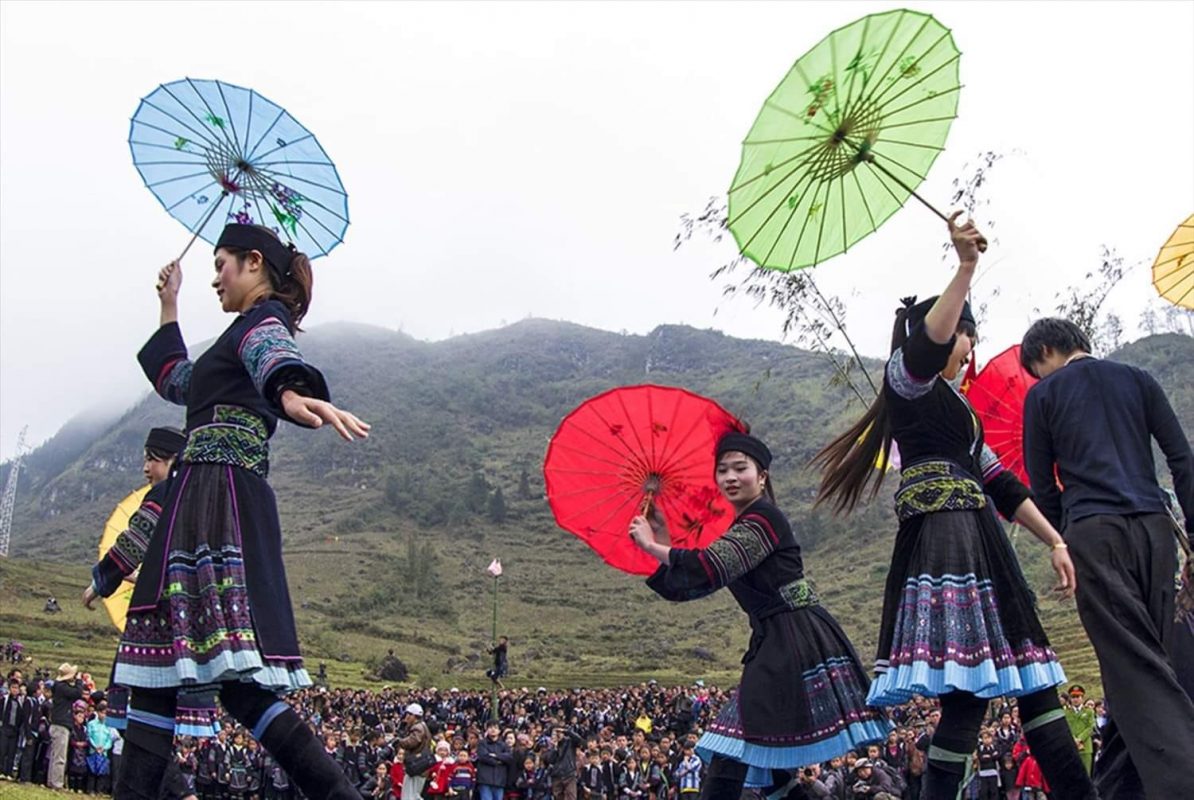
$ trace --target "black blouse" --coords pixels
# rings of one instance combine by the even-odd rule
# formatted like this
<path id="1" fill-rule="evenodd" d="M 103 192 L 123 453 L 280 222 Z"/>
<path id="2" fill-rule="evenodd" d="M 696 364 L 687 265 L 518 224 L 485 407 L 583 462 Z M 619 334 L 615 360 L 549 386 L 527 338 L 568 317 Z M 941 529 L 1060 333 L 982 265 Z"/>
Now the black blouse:
<path id="1" fill-rule="evenodd" d="M 811 588 L 804 580 L 802 554 L 788 521 L 781 511 L 765 498 L 760 498 L 738 516 L 725 535 L 702 549 L 671 548 L 668 563 L 660 567 L 647 581 L 647 585 L 667 600 L 684 601 L 704 597 L 723 587 L 728 587 L 742 609 L 755 619 L 762 619 L 775 613 L 816 603 Z"/>
<path id="2" fill-rule="evenodd" d="M 893 353 L 886 366 L 884 387 L 894 438 L 898 445 L 902 466 L 908 466 L 928 460 L 947 460 L 958 464 L 979 482 L 1004 518 L 1013 519 L 1016 508 L 1032 494 L 1013 473 L 1005 469 L 995 454 L 984 442 L 981 422 L 964 396 L 938 374 L 948 362 L 956 337 L 942 345 L 930 340 L 924 325 L 920 324 L 912 330 L 905 344 Z"/>
<path id="3" fill-rule="evenodd" d="M 217 340 L 194 363 L 188 359 L 186 346 L 177 322 L 167 323 L 158 329 L 138 354 L 140 365 L 160 396 L 173 403 L 187 406 L 187 431 L 212 422 L 216 406 L 236 406 L 250 410 L 262 417 L 271 436 L 280 417 L 288 419 L 280 405 L 280 395 L 285 388 L 323 400 L 330 400 L 326 383 L 320 371 L 304 362 L 291 333 L 291 317 L 285 306 L 277 300 L 267 300 L 238 316 Z"/>

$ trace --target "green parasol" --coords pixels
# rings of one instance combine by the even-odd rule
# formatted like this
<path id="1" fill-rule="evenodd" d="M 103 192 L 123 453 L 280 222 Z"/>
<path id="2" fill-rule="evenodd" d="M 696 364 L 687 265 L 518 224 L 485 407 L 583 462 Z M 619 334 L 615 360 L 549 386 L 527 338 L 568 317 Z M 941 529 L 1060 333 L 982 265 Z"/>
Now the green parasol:
<path id="1" fill-rule="evenodd" d="M 741 161 L 729 193 L 729 225 L 741 253 L 762 267 L 784 271 L 806 268 L 841 253 L 882 224 L 913 195 L 945 220 L 941 214 L 915 192 L 943 146 L 956 111 L 960 87 L 958 74 L 960 56 L 949 31 L 930 15 L 904 9 L 864 17 L 831 33 L 793 65 L 765 103 L 743 144 Z"/>

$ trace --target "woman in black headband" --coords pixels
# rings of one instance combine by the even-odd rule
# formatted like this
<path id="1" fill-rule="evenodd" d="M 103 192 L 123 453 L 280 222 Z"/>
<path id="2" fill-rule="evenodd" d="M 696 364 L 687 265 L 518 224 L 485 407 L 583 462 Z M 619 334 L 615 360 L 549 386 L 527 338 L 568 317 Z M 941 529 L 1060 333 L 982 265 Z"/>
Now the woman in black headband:
<path id="1" fill-rule="evenodd" d="M 889 726 L 881 711 L 866 707 L 867 677 L 850 642 L 830 614 L 822 606 L 804 575 L 801 549 L 784 514 L 774 505 L 770 477 L 771 453 L 762 440 L 736 431 L 721 437 L 715 451 L 715 475 L 718 486 L 737 514 L 727 534 L 703 549 L 671 548 L 665 521 L 655 514 L 653 524 L 641 515 L 631 522 L 631 534 L 638 546 L 662 563 L 647 585 L 669 601 L 693 600 L 727 586 L 750 619 L 752 635 L 737 693 L 696 745 L 709 767 L 702 789 L 702 800 L 738 800 L 745 784 L 752 787 L 783 786 L 794 771 L 886 738 Z"/>
<path id="2" fill-rule="evenodd" d="M 886 586 L 875 677 L 867 700 L 877 706 L 899 706 L 917 695 L 940 698 L 943 716 L 932 738 L 924 780 L 924 800 L 953 800 L 975 744 L 990 698 L 1017 695 L 1025 735 L 1057 798 L 1095 798 L 1095 793 L 1069 732 L 1054 688 L 1066 679 L 1036 614 L 1034 594 L 1022 575 L 1016 557 L 987 497 L 1005 517 L 1020 522 L 1051 548 L 1052 563 L 1064 592 L 1074 592 L 1074 569 L 1060 536 L 1037 509 L 1027 490 L 984 443 L 982 426 L 965 398 L 952 384 L 969 358 L 977 331 L 965 299 L 978 262 L 980 236 L 972 222 L 959 227 L 954 213 L 948 227 L 961 264 L 942 296 L 916 304 L 912 297 L 898 310 L 882 393 L 861 420 L 827 446 L 813 461 L 825 469 L 817 503 L 831 502 L 838 511 L 850 512 L 870 484 L 870 497 L 877 493 L 894 438 L 903 464 L 895 508 L 900 524 Z"/>
<path id="3" fill-rule="evenodd" d="M 187 440 L 136 582 L 116 660 L 114 681 L 132 688 L 122 772 L 116 794 L 123 798 L 156 798 L 171 761 L 174 734 L 200 731 L 213 723 L 213 696 L 269 750 L 307 797 L 359 800 L 358 794 L 299 717 L 277 695 L 312 685 L 301 660 L 281 553 L 281 534 L 274 495 L 268 483 L 268 442 L 280 418 L 313 429 L 328 423 L 346 440 L 367 436 L 369 425 L 331 403 L 323 375 L 304 361 L 293 339 L 311 299 L 311 270 L 306 256 L 285 245 L 266 227 L 228 224 L 216 246 L 214 287 L 224 310 L 238 316 L 210 348 L 192 363 L 177 323 L 177 299 L 182 273 L 176 261 L 159 272 L 161 326 L 137 356 L 145 373 L 163 399 L 186 406 Z"/>

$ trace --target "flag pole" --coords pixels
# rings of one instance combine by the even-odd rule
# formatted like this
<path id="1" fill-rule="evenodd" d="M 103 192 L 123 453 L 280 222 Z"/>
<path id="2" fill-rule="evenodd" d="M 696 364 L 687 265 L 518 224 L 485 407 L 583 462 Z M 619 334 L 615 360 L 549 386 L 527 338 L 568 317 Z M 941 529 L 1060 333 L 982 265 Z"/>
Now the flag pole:
<path id="1" fill-rule="evenodd" d="M 495 647 L 497 646 L 497 621 L 498 599 L 498 587 L 499 575 L 494 575 L 493 602 L 493 614 L 492 641 Z M 495 675 L 491 692 L 491 719 L 496 722 L 499 718 L 498 709 L 497 680 Z"/>

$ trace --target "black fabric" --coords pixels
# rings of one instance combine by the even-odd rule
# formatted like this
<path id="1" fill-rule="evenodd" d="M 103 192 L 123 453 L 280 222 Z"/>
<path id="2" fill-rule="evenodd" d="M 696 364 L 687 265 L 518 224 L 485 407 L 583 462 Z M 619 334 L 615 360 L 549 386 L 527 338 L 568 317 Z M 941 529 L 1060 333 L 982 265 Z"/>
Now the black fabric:
<path id="1" fill-rule="evenodd" d="M 239 534 L 243 551 L 246 587 L 259 650 L 264 658 L 298 658 L 300 653 L 282 555 L 282 537 L 274 493 L 266 480 L 250 470 L 214 464 L 184 464 L 178 478 L 173 481 L 162 518 L 170 520 L 194 537 L 207 536 L 206 545 L 215 547 Z M 177 550 L 183 545 L 176 537 L 173 541 L 160 527 L 151 540 L 130 603 L 131 608 L 159 606 L 160 614 L 170 620 L 169 598 L 158 595 L 168 556 L 168 548 Z M 223 522 L 225 513 L 230 514 L 237 514 L 235 529 L 228 529 Z"/>
<path id="2" fill-rule="evenodd" d="M 909 332 L 924 321 L 928 313 L 939 298 L 939 294 L 917 303 L 915 296 L 901 299 L 907 310 L 905 317 L 906 332 Z M 972 309 L 968 301 L 964 301 L 962 310 L 958 322 L 964 322 L 976 327 L 977 325 Z"/>
<path id="3" fill-rule="evenodd" d="M 286 419 L 284 412 L 277 404 L 276 392 L 259 392 L 247 370 L 241 355 L 241 344 L 255 327 L 275 317 L 288 331 L 292 326 L 292 316 L 282 302 L 271 299 L 238 316 L 211 346 L 191 364 L 189 390 L 184 398 L 166 397 L 173 402 L 187 405 L 186 427 L 188 431 L 213 422 L 217 406 L 235 406 L 252 411 L 263 419 L 271 436 L 279 418 Z M 166 396 L 163 389 L 172 367 L 187 364 L 187 347 L 176 321 L 160 327 L 140 350 L 137 357 L 144 373 L 159 394 Z M 279 376 L 286 374 L 289 382 L 294 383 L 300 373 L 306 388 L 303 394 L 324 400 L 331 400 L 326 381 L 321 372 L 313 366 L 291 358 L 276 360 L 267 383 L 277 383 Z"/>
<path id="4" fill-rule="evenodd" d="M 1115 782 L 1130 786 L 1134 770 L 1151 800 L 1194 796 L 1194 773 L 1188 765 L 1194 764 L 1194 704 L 1179 683 L 1168 652 L 1173 629 L 1176 546 L 1171 520 L 1161 513 L 1136 516 L 1096 515 L 1070 524 L 1064 533 L 1077 574 L 1077 610 L 1098 658 L 1107 704 L 1127 753 L 1107 764 L 1116 766 Z M 1096 762 L 1096 782 L 1104 787 L 1103 758 Z M 1112 739 L 1111 755 L 1119 748 Z"/>
<path id="5" fill-rule="evenodd" d="M 931 746 L 957 754 L 965 754 L 967 761 L 975 748 L 979 730 L 989 702 L 968 693 L 952 692 L 941 696 L 941 716 L 939 724 L 932 737 Z M 955 800 L 959 786 L 965 772 L 966 761 L 932 759 L 932 749 L 927 760 L 923 780 L 921 797 L 927 800 Z"/>
<path id="6" fill-rule="evenodd" d="M 176 454 L 181 451 L 186 442 L 186 436 L 182 431 L 176 428 L 167 426 L 153 427 L 149 432 L 145 444 L 145 449 L 165 453 Z"/>
<path id="7" fill-rule="evenodd" d="M 723 706 L 715 724 L 710 729 L 764 746 L 783 747 L 809 743 L 816 731 L 824 732 L 826 719 L 815 721 L 810 685 L 803 676 L 807 672 L 841 660 L 844 668 L 835 675 L 837 711 L 843 714 L 858 714 L 868 721 L 865 697 L 870 683 L 848 638 L 830 613 L 810 598 L 808 606 L 792 609 L 787 591 L 804 578 L 801 549 L 784 513 L 765 498 L 758 499 L 740 514 L 723 541 L 702 550 L 672 547 L 669 562 L 648 579 L 647 585 L 666 599 L 680 601 L 704 597 L 721 587 L 720 570 L 710 567 L 723 551 L 729 564 L 742 552 L 762 559 L 727 585 L 740 607 L 747 613 L 752 633 L 748 649 L 743 658 L 743 671 L 736 698 Z M 816 709 L 830 717 L 836 716 L 825 704 Z M 733 539 L 736 544 L 723 550 L 722 545 Z"/>
<path id="8" fill-rule="evenodd" d="M 170 762 L 170 758 L 164 758 L 145 748 L 135 740 L 126 737 L 121 757 L 122 762 L 117 782 L 113 789 L 113 800 L 159 800 L 163 778 Z M 134 725 L 130 724 L 127 733 L 133 733 Z"/>
<path id="9" fill-rule="evenodd" d="M 287 709 L 278 715 L 262 734 L 260 742 L 307 798 L 323 798 L 327 800 L 360 800 L 361 796 L 349 782 L 340 766 L 327 754 L 322 745 L 300 716 L 291 709 Z"/>
<path id="10" fill-rule="evenodd" d="M 761 469 L 768 470 L 772 460 L 772 455 L 768 447 L 759 439 L 751 435 L 739 432 L 730 432 L 723 435 L 718 441 L 716 448 L 716 458 L 720 459 L 725 453 L 734 451 L 741 452 L 750 457 L 757 462 Z"/>
<path id="11" fill-rule="evenodd" d="M 1184 513 L 1187 531 L 1194 531 L 1194 452 L 1163 390 L 1149 373 L 1131 366 L 1093 358 L 1081 358 L 1054 372 L 1029 390 L 1024 409 L 1024 451 L 1026 468 L 1040 509 L 1056 528 L 1099 514 L 1167 513 L 1166 497 L 1157 480 L 1152 445 L 1154 438 L 1166 456 L 1176 495 Z M 1054 465 L 1064 491 L 1058 490 L 1054 475 Z"/>
<path id="12" fill-rule="evenodd" d="M 988 480 L 984 486 L 984 491 L 994 501 L 996 508 L 1003 517 L 1009 521 L 1015 519 L 1015 512 L 1024 501 L 1032 498 L 1032 493 L 1018 478 L 1013 472 L 1005 469 Z"/>
<path id="13" fill-rule="evenodd" d="M 1033 725 L 1042 715 L 1060 710 L 1060 701 L 1053 687 L 1019 698 L 1020 721 L 1026 728 L 1024 736 L 1050 788 L 1050 797 L 1056 800 L 1098 800 L 1093 783 L 1077 750 L 1068 724 L 1064 716 L 1043 724 Z"/>
<path id="14" fill-rule="evenodd" d="M 740 800 L 749 768 L 747 764 L 719 755 L 713 757 L 708 764 L 700 795 L 700 800 Z"/>
<path id="15" fill-rule="evenodd" d="M 226 248 L 234 248 L 242 250 L 255 250 L 261 253 L 269 268 L 281 277 L 291 275 L 291 260 L 297 252 L 294 247 L 282 244 L 276 237 L 254 225 L 242 224 L 230 224 L 225 226 L 217 243 L 215 249 Z"/>
<path id="16" fill-rule="evenodd" d="M 254 683 L 238 682 L 229 682 L 222 684 L 219 695 L 220 702 L 246 729 L 253 731 L 261 717 L 278 701 L 277 695 Z"/>

